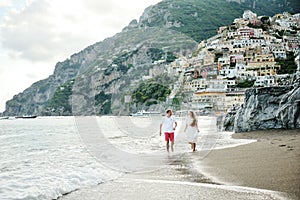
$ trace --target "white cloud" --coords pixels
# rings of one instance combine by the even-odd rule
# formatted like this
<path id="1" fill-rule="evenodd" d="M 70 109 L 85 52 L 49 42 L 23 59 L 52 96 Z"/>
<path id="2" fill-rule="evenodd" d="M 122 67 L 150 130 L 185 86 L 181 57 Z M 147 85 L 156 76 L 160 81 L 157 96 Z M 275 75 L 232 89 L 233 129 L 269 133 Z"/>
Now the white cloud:
<path id="1" fill-rule="evenodd" d="M 58 12 L 60 10 L 55 8 L 50 3 L 45 0 L 33 1 L 28 7 L 18 12 L 13 10 L 10 14 L 5 20 L 1 30 L 2 46 L 13 52 L 21 58 L 35 62 L 36 61 L 40 61 L 57 59 L 61 56 L 66 56 L 66 53 L 69 54 L 76 48 L 82 47 L 82 42 L 86 42 L 87 38 L 83 37 L 79 35 L 80 29 L 79 24 L 71 23 L 68 18 L 64 17 L 64 13 Z"/>
<path id="2" fill-rule="evenodd" d="M 142 4 L 140 0 L 114 1 L 80 0 L 76 1 L 66 0 L 37 0 L 32 2 L 24 9 L 18 12 L 13 10 L 5 20 L 2 26 L 1 33 L 3 47 L 18 53 L 21 58 L 27 59 L 33 61 L 51 60 L 66 57 L 66 55 L 82 49 L 86 46 L 112 35 L 113 32 L 118 32 L 131 21 L 131 19 L 139 17 L 146 5 Z M 135 5 L 139 6 L 136 9 Z M 153 3 L 159 1 L 152 1 Z"/>
<path id="3" fill-rule="evenodd" d="M 11 6 L 12 4 L 11 0 L 1 0 L 0 3 L 0 8 L 3 8 Z"/>
<path id="4" fill-rule="evenodd" d="M 46 77 L 52 73 L 56 62 L 64 60 L 73 54 L 96 42 L 98 42 L 121 31 L 132 19 L 138 19 L 146 7 L 152 4 L 158 3 L 161 0 L 125 0 L 121 1 L 117 0 L 75 0 L 27 0 L 25 6 L 21 9 L 16 9 L 10 0 L 0 0 L 0 6 L 7 6 L 11 5 L 11 10 L 6 14 L 0 27 L 0 97 L 0 112 L 4 108 L 4 99 L 11 98 L 11 93 L 15 94 L 22 91 L 32 83 Z M 16 77 L 18 81 L 8 81 L 15 80 Z M 10 84 L 5 83 L 10 82 Z"/>
<path id="5" fill-rule="evenodd" d="M 0 112 L 4 110 L 5 106 L 5 102 L 10 99 L 15 95 L 21 92 L 27 88 L 33 83 L 37 81 L 48 77 L 53 71 L 52 64 L 45 62 L 40 62 L 32 63 L 32 62 L 20 59 L 15 60 L 10 57 L 6 55 L 0 55 L 1 62 L 0 75 Z"/>

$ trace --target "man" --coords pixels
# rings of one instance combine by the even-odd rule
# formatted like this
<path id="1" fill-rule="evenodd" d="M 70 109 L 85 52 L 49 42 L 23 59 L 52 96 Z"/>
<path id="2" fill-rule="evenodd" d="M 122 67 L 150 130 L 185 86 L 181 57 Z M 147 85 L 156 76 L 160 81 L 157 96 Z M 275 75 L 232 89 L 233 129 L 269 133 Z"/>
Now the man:
<path id="1" fill-rule="evenodd" d="M 161 124 L 160 125 L 160 137 L 162 134 L 162 128 L 165 135 L 166 147 L 168 153 L 169 151 L 169 143 L 171 140 L 171 151 L 174 152 L 174 147 L 173 149 L 174 143 L 174 132 L 177 126 L 177 123 L 175 119 L 172 115 L 172 111 L 170 109 L 166 111 L 166 115 L 162 120 Z"/>

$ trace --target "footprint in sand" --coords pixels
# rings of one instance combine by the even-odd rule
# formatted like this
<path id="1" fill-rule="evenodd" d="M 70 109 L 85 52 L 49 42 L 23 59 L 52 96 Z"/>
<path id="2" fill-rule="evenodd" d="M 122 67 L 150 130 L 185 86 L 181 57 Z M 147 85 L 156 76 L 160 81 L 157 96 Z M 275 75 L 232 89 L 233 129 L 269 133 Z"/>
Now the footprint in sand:
<path id="1" fill-rule="evenodd" d="M 287 146 L 288 150 L 289 151 L 290 151 L 294 150 L 294 146 Z"/>
<path id="2" fill-rule="evenodd" d="M 278 146 L 280 147 L 285 147 L 286 145 L 285 144 L 281 144 L 281 145 Z"/>
<path id="3" fill-rule="evenodd" d="M 286 147 L 287 149 L 287 151 L 291 151 L 294 150 L 294 146 L 287 146 L 286 144 L 282 144 L 278 146 L 281 147 Z"/>

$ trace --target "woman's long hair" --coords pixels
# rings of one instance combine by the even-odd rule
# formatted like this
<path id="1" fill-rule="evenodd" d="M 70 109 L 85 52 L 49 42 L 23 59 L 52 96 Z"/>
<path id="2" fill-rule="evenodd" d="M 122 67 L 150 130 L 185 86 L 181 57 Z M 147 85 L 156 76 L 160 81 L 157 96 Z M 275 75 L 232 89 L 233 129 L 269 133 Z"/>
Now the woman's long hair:
<path id="1" fill-rule="evenodd" d="M 191 114 L 191 116 L 193 120 L 191 124 L 189 124 L 193 127 L 197 125 L 197 117 L 194 111 L 189 111 Z"/>

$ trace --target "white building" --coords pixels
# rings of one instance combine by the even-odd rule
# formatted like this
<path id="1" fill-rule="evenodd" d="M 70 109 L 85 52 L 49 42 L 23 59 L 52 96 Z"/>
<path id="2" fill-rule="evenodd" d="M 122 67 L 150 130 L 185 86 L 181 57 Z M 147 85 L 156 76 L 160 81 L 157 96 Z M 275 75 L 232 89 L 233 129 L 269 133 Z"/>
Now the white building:
<path id="1" fill-rule="evenodd" d="M 226 65 L 222 66 L 222 68 L 219 73 L 220 77 L 226 78 L 230 78 L 229 79 L 237 77 L 238 74 L 237 71 L 236 67 L 230 67 L 230 65 Z"/>
<path id="2" fill-rule="evenodd" d="M 252 20 L 257 18 L 257 14 L 249 10 L 245 10 L 247 11 L 244 11 L 243 15 L 243 19 L 246 20 Z"/>
<path id="3" fill-rule="evenodd" d="M 223 58 L 218 58 L 218 66 L 229 65 L 230 63 L 230 58 L 228 57 L 221 57 Z"/>
<path id="4" fill-rule="evenodd" d="M 287 57 L 285 48 L 282 46 L 273 46 L 271 49 L 272 52 L 276 60 L 276 58 L 279 58 L 286 59 Z"/>
<path id="5" fill-rule="evenodd" d="M 240 105 L 244 103 L 244 97 L 245 99 L 244 91 L 236 91 L 226 92 L 222 90 L 216 90 L 209 89 L 205 90 L 199 91 L 195 93 L 194 94 L 192 98 L 192 104 L 194 108 L 202 109 L 205 108 L 213 108 L 217 111 L 221 111 L 222 112 L 226 111 L 234 105 Z"/>
<path id="6" fill-rule="evenodd" d="M 220 78 L 224 78 L 231 79 L 235 77 L 236 78 L 240 78 L 244 79 L 250 77 L 250 76 L 254 76 L 257 74 L 249 73 L 250 72 L 246 71 L 247 67 L 245 63 L 235 63 L 237 64 L 233 67 L 230 67 L 230 65 L 227 65 L 223 66 L 219 73 Z"/>
<path id="7" fill-rule="evenodd" d="M 242 70 L 238 71 L 238 78 L 243 79 L 243 80 L 248 79 L 254 77 L 256 77 L 258 73 L 256 72 L 258 71 L 250 70 L 249 70 Z M 247 69 L 247 67 L 245 68 Z"/>
<path id="8" fill-rule="evenodd" d="M 295 15 L 291 16 L 286 16 L 286 18 L 282 19 L 277 19 L 275 22 L 279 24 L 279 25 L 285 29 L 290 29 L 292 27 L 298 27 L 299 25 L 299 15 Z"/>
<path id="9" fill-rule="evenodd" d="M 227 83 L 226 81 L 228 80 L 216 79 L 211 79 L 213 80 L 209 80 L 208 87 L 208 89 L 206 90 L 213 91 L 226 91 L 227 87 Z"/>
<path id="10" fill-rule="evenodd" d="M 243 39 L 241 40 L 234 40 L 233 42 L 233 46 L 236 47 L 242 48 L 246 47 L 250 47 L 259 46 L 266 45 L 266 41 L 263 39 L 253 39 L 245 40 L 247 39 Z"/>
<path id="11" fill-rule="evenodd" d="M 228 38 L 234 38 L 239 36 L 239 32 L 235 31 L 231 31 L 233 32 L 228 32 L 227 35 Z"/>
<path id="12" fill-rule="evenodd" d="M 241 105 L 244 103 L 245 96 L 245 92 L 243 91 L 230 91 L 232 92 L 228 92 L 226 93 L 225 102 L 225 110 L 228 110 L 234 106 Z"/>
<path id="13" fill-rule="evenodd" d="M 193 64 L 196 67 L 205 66 L 209 65 L 214 64 L 214 56 L 215 58 L 214 54 L 211 53 L 207 51 L 201 51 L 195 59 L 194 57 Z"/>
<path id="14" fill-rule="evenodd" d="M 273 86 L 277 83 L 276 82 L 275 76 L 258 76 L 257 75 L 256 80 L 254 84 L 254 86 L 259 87 L 264 87 Z"/>
<path id="15" fill-rule="evenodd" d="M 263 30 L 261 29 L 254 29 L 254 37 L 256 38 L 260 38 L 262 36 L 263 32 Z"/>
<path id="16" fill-rule="evenodd" d="M 186 81 L 184 87 L 185 91 L 194 91 L 194 92 L 202 89 L 206 89 L 208 86 L 208 81 L 206 79 L 200 78 L 202 79 L 194 79 L 191 81 Z"/>

